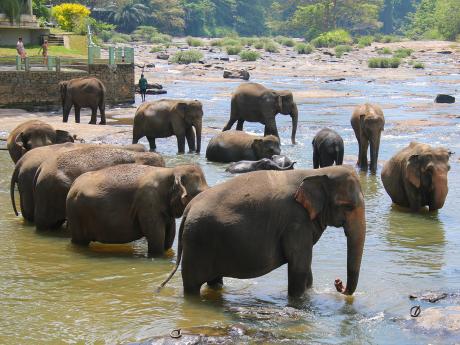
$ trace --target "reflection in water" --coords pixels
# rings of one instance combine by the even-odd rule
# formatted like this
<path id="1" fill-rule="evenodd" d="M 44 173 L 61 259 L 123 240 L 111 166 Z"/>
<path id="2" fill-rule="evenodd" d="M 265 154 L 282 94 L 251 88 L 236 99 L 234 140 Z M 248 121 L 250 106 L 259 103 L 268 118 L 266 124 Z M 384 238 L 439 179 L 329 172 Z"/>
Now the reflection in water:
<path id="1" fill-rule="evenodd" d="M 438 218 L 437 212 L 432 212 L 412 213 L 393 205 L 388 215 L 388 228 L 386 238 L 391 247 L 390 250 L 399 254 L 393 257 L 394 262 L 403 265 L 417 266 L 419 273 L 431 274 L 435 274 L 440 271 L 444 263 L 444 252 L 445 240 L 444 227 L 442 223 Z M 402 274 L 408 274 L 402 270 Z"/>

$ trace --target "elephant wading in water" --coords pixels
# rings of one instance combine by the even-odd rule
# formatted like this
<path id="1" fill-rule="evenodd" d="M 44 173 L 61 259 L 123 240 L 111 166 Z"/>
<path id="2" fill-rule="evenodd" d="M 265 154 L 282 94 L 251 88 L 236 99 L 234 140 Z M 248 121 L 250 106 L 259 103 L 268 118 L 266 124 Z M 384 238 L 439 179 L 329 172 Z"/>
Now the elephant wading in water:
<path id="1" fill-rule="evenodd" d="M 181 217 L 186 206 L 196 195 L 208 188 L 204 174 L 198 166 L 189 165 L 177 166 L 173 168 L 158 168 L 141 165 L 129 164 L 115 166 L 92 172 L 85 173 L 76 179 L 68 193 L 66 206 L 68 219 L 67 225 L 72 235 L 72 243 L 86 245 L 91 241 L 96 241 L 104 243 L 128 243 L 145 236 L 148 242 L 148 251 L 150 255 L 161 255 L 172 246 L 175 236 L 175 218 Z"/>
<path id="2" fill-rule="evenodd" d="M 72 106 L 75 106 L 75 122 L 80 124 L 80 108 L 87 107 L 91 108 L 92 114 L 89 124 L 96 124 L 97 110 L 99 108 L 101 119 L 100 124 L 106 124 L 105 107 L 105 97 L 106 89 L 103 83 L 98 79 L 94 77 L 81 77 L 83 78 L 78 78 L 60 82 L 59 85 L 63 110 L 63 122 L 67 122 Z"/>
<path id="3" fill-rule="evenodd" d="M 150 146 L 150 151 L 155 151 L 156 147 L 155 139 L 168 137 L 175 135 L 177 139 L 179 153 L 185 153 L 185 140 L 187 140 L 189 151 L 199 153 L 201 149 L 202 118 L 203 116 L 202 103 L 196 100 L 192 101 L 184 100 L 171 100 L 163 99 L 156 101 L 142 104 L 137 110 L 134 118 L 133 133 L 133 144 L 137 143 L 142 137 L 146 136 Z M 195 135 L 194 128 L 196 132 L 196 147 L 195 144 Z"/>
<path id="4" fill-rule="evenodd" d="M 292 144 L 295 144 L 295 139 L 298 120 L 298 111 L 297 106 L 293 98 L 292 92 L 288 91 L 281 91 L 269 89 L 260 84 L 254 83 L 246 83 L 240 85 L 235 91 L 232 96 L 231 103 L 231 114 L 228 122 L 223 129 L 223 131 L 230 130 L 235 122 L 237 122 L 236 129 L 242 131 L 243 127 L 244 121 L 255 122 L 259 122 L 265 125 L 265 130 L 264 135 L 274 135 L 279 137 L 275 117 L 279 113 L 286 115 L 290 115 L 292 119 L 292 129 L 291 138 Z"/>
<path id="5" fill-rule="evenodd" d="M 66 218 L 66 199 L 69 189 L 76 178 L 86 172 L 99 170 L 113 165 L 132 163 L 164 167 L 164 160 L 159 154 L 147 152 L 143 153 L 101 146 L 92 146 L 88 147 L 83 147 L 67 152 L 63 152 L 43 162 L 40 166 L 35 175 L 34 182 L 34 199 L 35 204 L 34 219 L 36 226 L 38 230 L 53 229 L 57 229 L 62 225 Z"/>
<path id="6" fill-rule="evenodd" d="M 342 165 L 343 161 L 344 151 L 344 145 L 342 137 L 338 133 L 333 130 L 326 128 L 324 128 L 316 134 L 312 142 L 313 150 L 313 163 L 315 169 L 322 167 L 332 166 L 334 162 L 338 165 Z"/>
<path id="7" fill-rule="evenodd" d="M 396 153 L 390 160 L 386 162 L 382 170 L 381 176 L 384 187 L 394 203 L 401 206 L 409 208 L 414 211 L 418 211 L 421 207 L 428 206 L 431 211 L 442 208 L 448 193 L 448 180 L 447 176 L 450 169 L 449 162 L 450 152 L 446 149 L 441 147 L 435 148 L 429 145 L 415 142 L 411 142 L 409 146 Z"/>
<path id="8" fill-rule="evenodd" d="M 9 135 L 7 139 L 7 148 L 14 163 L 15 163 L 28 151 L 38 147 L 74 141 L 74 137 L 69 132 L 62 130 L 56 130 L 48 124 L 39 120 L 29 120 L 18 125 Z"/>
<path id="9" fill-rule="evenodd" d="M 351 296 L 357 287 L 366 230 L 364 199 L 357 174 L 349 167 L 337 166 L 313 170 L 271 171 L 259 171 L 241 175 L 209 189 L 197 196 L 186 208 L 180 225 L 177 263 L 175 268 L 159 288 L 163 287 L 175 272 L 182 260 L 182 276 L 185 294 L 199 294 L 202 283 L 221 284 L 223 276 L 244 279 L 261 276 L 287 263 L 288 267 L 288 295 L 294 297 L 301 296 L 307 288 L 312 286 L 312 274 L 311 267 L 313 246 L 319 239 L 327 226 L 343 227 L 347 238 L 347 283 L 345 287 L 340 279 L 335 280 L 336 290 Z"/>
<path id="10" fill-rule="evenodd" d="M 385 121 L 383 111 L 379 106 L 370 104 L 361 105 L 355 108 L 351 118 L 351 124 L 358 142 L 359 148 L 358 162 L 357 163 L 361 170 L 368 170 L 368 165 L 367 152 L 370 143 L 370 168 L 371 172 L 375 173 L 377 169 L 377 165 L 381 134 L 384 129 Z"/>
<path id="11" fill-rule="evenodd" d="M 294 164 L 297 162 L 292 162 L 288 157 L 279 155 L 275 155 L 270 159 L 266 158 L 256 161 L 241 161 L 232 163 L 227 167 L 226 171 L 233 174 L 240 173 L 244 173 L 253 171 L 264 170 L 290 170 L 294 169 Z"/>
<path id="12" fill-rule="evenodd" d="M 206 152 L 206 158 L 211 161 L 228 163 L 244 160 L 256 161 L 265 158 L 269 158 L 275 155 L 279 155 L 281 151 L 279 139 L 276 136 L 270 135 L 262 137 L 248 134 L 242 131 L 226 131 L 218 134 L 209 141 Z"/>

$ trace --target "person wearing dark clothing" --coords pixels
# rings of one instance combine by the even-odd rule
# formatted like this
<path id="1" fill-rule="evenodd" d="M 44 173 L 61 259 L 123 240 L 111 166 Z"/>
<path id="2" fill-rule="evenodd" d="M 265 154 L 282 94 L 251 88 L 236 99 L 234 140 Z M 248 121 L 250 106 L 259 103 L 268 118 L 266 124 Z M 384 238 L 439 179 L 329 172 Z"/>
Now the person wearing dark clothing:
<path id="1" fill-rule="evenodd" d="M 145 100 L 148 83 L 147 80 L 144 76 L 144 74 L 141 74 L 141 78 L 139 80 L 139 85 L 142 101 L 143 103 Z"/>

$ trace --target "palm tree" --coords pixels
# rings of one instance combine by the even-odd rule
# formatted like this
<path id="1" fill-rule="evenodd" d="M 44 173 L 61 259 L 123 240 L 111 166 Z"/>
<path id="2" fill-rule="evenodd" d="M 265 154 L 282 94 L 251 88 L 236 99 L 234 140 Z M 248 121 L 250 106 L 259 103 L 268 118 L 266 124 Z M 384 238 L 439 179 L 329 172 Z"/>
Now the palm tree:
<path id="1" fill-rule="evenodd" d="M 113 7 L 114 11 L 110 15 L 110 20 L 116 24 L 120 31 L 126 32 L 130 32 L 143 22 L 149 13 L 149 8 L 141 3 L 136 3 L 132 0 L 117 7 Z"/>
<path id="2" fill-rule="evenodd" d="M 20 19 L 21 15 L 27 7 L 28 6 L 27 1 L 28 0 L 1 0 L 0 5 L 0 12 L 4 12 L 12 25 L 13 25 L 15 21 L 18 25 L 20 23 Z"/>

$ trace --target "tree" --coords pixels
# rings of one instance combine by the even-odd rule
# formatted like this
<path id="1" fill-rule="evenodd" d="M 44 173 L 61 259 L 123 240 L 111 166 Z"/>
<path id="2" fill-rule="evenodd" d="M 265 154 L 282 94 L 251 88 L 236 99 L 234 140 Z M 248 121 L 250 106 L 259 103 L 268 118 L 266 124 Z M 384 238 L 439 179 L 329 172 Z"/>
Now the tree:
<path id="1" fill-rule="evenodd" d="M 437 29 L 442 38 L 449 40 L 455 40 L 460 33 L 460 5 L 457 0 L 439 0 L 436 7 L 435 16 L 437 25 Z"/>
<path id="2" fill-rule="evenodd" d="M 26 0 L 2 0 L 0 3 L 0 12 L 1 12 L 5 13 L 11 24 L 14 24 L 15 22 L 19 24 L 20 20 L 21 14 L 26 12 L 28 8 L 28 5 Z"/>
<path id="3" fill-rule="evenodd" d="M 212 1 L 208 0 L 189 0 L 184 2 L 185 20 L 185 33 L 190 35 L 197 36 L 205 36 L 209 34 L 209 29 L 215 28 L 215 23 L 214 19 L 215 15 L 215 5 Z"/>
<path id="4" fill-rule="evenodd" d="M 131 32 L 145 20 L 148 14 L 149 8 L 143 4 L 137 3 L 130 1 L 116 8 L 116 9 L 109 17 L 112 22 L 123 32 Z"/>
<path id="5" fill-rule="evenodd" d="M 56 20 L 59 26 L 64 30 L 73 31 L 75 27 L 81 23 L 84 19 L 88 17 L 90 13 L 89 9 L 84 6 L 79 4 L 68 3 L 64 3 L 53 7 L 51 11 L 52 15 Z"/>
<path id="6" fill-rule="evenodd" d="M 159 31 L 170 34 L 175 35 L 179 35 L 184 33 L 185 23 L 184 17 L 185 13 L 183 6 L 179 0 L 170 0 L 166 1 L 162 0 L 150 0 L 149 3 L 150 13 L 150 17 L 149 24 L 155 26 Z"/>
<path id="7" fill-rule="evenodd" d="M 263 0 L 254 0 L 250 1 L 246 0 L 236 0 L 236 9 L 235 13 L 236 15 L 235 26 L 235 30 L 241 35 L 245 35 L 249 36 L 254 35 L 261 35 L 266 32 L 265 19 L 265 8 Z"/>

